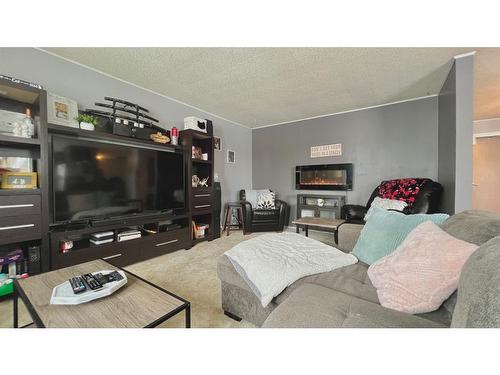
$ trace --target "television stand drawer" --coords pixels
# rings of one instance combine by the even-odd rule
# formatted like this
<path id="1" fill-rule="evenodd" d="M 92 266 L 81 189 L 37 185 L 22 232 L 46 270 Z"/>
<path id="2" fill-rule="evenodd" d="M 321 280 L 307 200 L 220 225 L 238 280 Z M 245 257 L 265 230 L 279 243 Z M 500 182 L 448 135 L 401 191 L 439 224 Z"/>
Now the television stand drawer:
<path id="1" fill-rule="evenodd" d="M 163 232 L 149 236 L 147 245 L 143 246 L 141 252 L 141 258 L 146 259 L 162 255 L 173 251 L 190 248 L 190 237 L 189 228 L 183 228 L 174 230 L 167 232 Z"/>
<path id="2" fill-rule="evenodd" d="M 41 215 L 40 195 L 8 195 L 6 196 L 0 196 L 0 217 L 16 216 L 33 215 Z"/>
<path id="3" fill-rule="evenodd" d="M 41 238 L 41 215 L 24 215 L 22 216 L 14 216 L 0 217 L 0 245 L 5 244 Z"/>

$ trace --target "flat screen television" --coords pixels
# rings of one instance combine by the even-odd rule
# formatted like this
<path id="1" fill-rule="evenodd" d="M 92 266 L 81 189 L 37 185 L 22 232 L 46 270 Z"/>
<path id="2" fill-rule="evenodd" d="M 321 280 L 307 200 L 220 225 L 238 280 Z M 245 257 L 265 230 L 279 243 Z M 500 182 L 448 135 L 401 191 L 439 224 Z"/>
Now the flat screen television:
<path id="1" fill-rule="evenodd" d="M 52 136 L 52 151 L 53 207 L 52 222 L 57 223 L 90 219 L 105 219 L 132 214 L 164 211 L 183 208 L 185 203 L 185 183 L 183 154 L 155 149 L 144 148 L 114 143 L 63 136 Z"/>

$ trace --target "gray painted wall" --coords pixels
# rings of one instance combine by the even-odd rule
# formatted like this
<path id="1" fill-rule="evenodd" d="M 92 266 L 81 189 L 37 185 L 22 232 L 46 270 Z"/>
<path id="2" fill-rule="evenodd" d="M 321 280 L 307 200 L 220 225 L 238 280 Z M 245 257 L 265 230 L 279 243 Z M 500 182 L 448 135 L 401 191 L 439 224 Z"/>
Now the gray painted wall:
<path id="1" fill-rule="evenodd" d="M 77 100 L 81 108 L 89 107 L 106 95 L 119 97 L 141 104 L 150 109 L 153 116 L 160 118 L 167 127 L 174 125 L 182 129 L 184 116 L 193 115 L 214 120 L 215 135 L 223 137 L 223 152 L 216 152 L 215 168 L 223 187 L 223 202 L 236 199 L 238 190 L 242 188 L 272 188 L 293 206 L 291 211 L 294 218 L 296 194 L 303 191 L 296 191 L 294 185 L 294 165 L 352 162 L 354 166 L 354 190 L 347 193 L 348 203 L 365 204 L 373 188 L 383 179 L 416 176 L 438 179 L 445 187 L 444 209 L 450 213 L 471 207 L 472 187 L 472 101 L 473 87 L 472 56 L 457 59 L 439 96 L 309 120 L 279 126 L 250 130 L 157 94 L 32 48 L 0 48 L 0 73 L 40 83 L 49 91 Z M 341 157 L 310 159 L 310 146 L 342 142 L 344 152 Z M 225 158 L 226 149 L 236 150 L 236 164 L 227 164 Z M 341 192 L 321 192 L 328 194 L 346 194 Z"/>
<path id="2" fill-rule="evenodd" d="M 445 193 L 442 205 L 442 211 L 452 214 L 472 208 L 472 182 L 473 160 L 472 154 L 473 126 L 473 55 L 469 55 L 456 59 L 438 96 L 439 118 L 439 151 L 438 172 L 439 180 L 443 185 Z"/>
<path id="3" fill-rule="evenodd" d="M 465 210 L 472 209 L 473 181 L 473 118 L 474 84 L 473 73 L 474 55 L 470 55 L 456 59 L 455 63 L 456 67 L 456 99 L 457 103 L 456 108 L 456 151 L 455 208 L 455 212 L 461 212 Z"/>
<path id="4" fill-rule="evenodd" d="M 347 192 L 347 202 L 354 204 L 365 204 L 374 188 L 384 179 L 403 177 L 427 177 L 437 180 L 438 172 L 438 105 L 437 96 L 418 100 L 298 122 L 284 125 L 257 129 L 253 131 L 252 147 L 253 151 L 253 187 L 257 189 L 264 188 L 272 188 L 278 193 L 278 197 L 288 202 L 291 206 L 291 218 L 295 217 L 296 203 L 296 193 L 313 193 L 315 191 L 295 190 L 294 173 L 295 165 L 338 163 L 354 163 L 353 191 Z M 342 143 L 343 155 L 338 157 L 310 158 L 310 146 Z M 320 193 L 331 194 L 346 194 L 342 192 L 325 191 Z"/>
<path id="5" fill-rule="evenodd" d="M 102 101 L 104 96 L 110 96 L 122 98 L 142 105 L 150 110 L 152 116 L 161 120 L 162 124 L 169 128 L 174 125 L 183 130 L 183 118 L 192 115 L 213 120 L 215 135 L 223 138 L 223 152 L 215 152 L 215 171 L 218 175 L 222 186 L 222 202 L 236 200 L 238 190 L 242 188 L 250 188 L 252 184 L 252 167 L 251 130 L 216 117 L 170 99 L 62 59 L 32 48 L 0 48 L 0 73 L 30 81 L 42 84 L 46 90 L 76 100 L 79 104 L 80 109 L 87 107 L 93 107 L 94 101 Z M 236 164 L 227 164 L 225 158 L 226 149 L 236 150 Z"/>
<path id="6" fill-rule="evenodd" d="M 441 211 L 451 214 L 455 213 L 455 178 L 456 130 L 456 68 L 454 63 L 443 85 L 438 98 L 439 118 L 438 142 L 439 146 L 438 167 L 438 180 L 443 185 L 444 191 L 441 207 Z"/>

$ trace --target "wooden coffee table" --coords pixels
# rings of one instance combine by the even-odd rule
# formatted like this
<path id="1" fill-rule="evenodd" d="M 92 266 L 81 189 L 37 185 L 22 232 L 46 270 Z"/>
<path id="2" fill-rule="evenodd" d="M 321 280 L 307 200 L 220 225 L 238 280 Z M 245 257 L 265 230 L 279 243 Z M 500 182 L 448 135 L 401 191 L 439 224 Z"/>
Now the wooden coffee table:
<path id="1" fill-rule="evenodd" d="M 148 328 L 155 327 L 184 310 L 186 328 L 190 328 L 190 303 L 184 299 L 166 290 L 123 269 L 127 276 L 127 284 L 111 295 L 103 298 L 79 305 L 51 305 L 50 300 L 53 288 L 74 276 L 105 270 L 121 269 L 101 260 L 97 260 L 14 281 L 14 328 L 18 328 L 18 296 L 24 302 L 34 322 L 38 327 L 59 328 Z"/>
<path id="2" fill-rule="evenodd" d="M 306 238 L 308 235 L 308 231 L 309 227 L 313 227 L 319 230 L 333 231 L 335 232 L 341 224 L 345 223 L 345 220 L 339 219 L 331 219 L 315 217 L 304 217 L 294 220 L 292 223 L 296 225 L 296 233 L 299 233 L 299 228 L 304 226 Z"/>

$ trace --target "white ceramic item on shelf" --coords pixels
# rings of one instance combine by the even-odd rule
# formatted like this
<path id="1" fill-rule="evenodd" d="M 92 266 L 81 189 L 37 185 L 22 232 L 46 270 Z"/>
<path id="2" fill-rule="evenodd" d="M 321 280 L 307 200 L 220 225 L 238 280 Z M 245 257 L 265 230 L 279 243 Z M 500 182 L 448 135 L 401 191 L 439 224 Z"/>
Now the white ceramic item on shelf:
<path id="1" fill-rule="evenodd" d="M 95 126 L 91 123 L 84 122 L 80 122 L 80 128 L 84 130 L 93 131 L 95 130 Z"/>
<path id="2" fill-rule="evenodd" d="M 199 183 L 200 183 L 200 179 L 197 175 L 193 175 L 192 178 L 192 187 L 198 187 Z"/>

